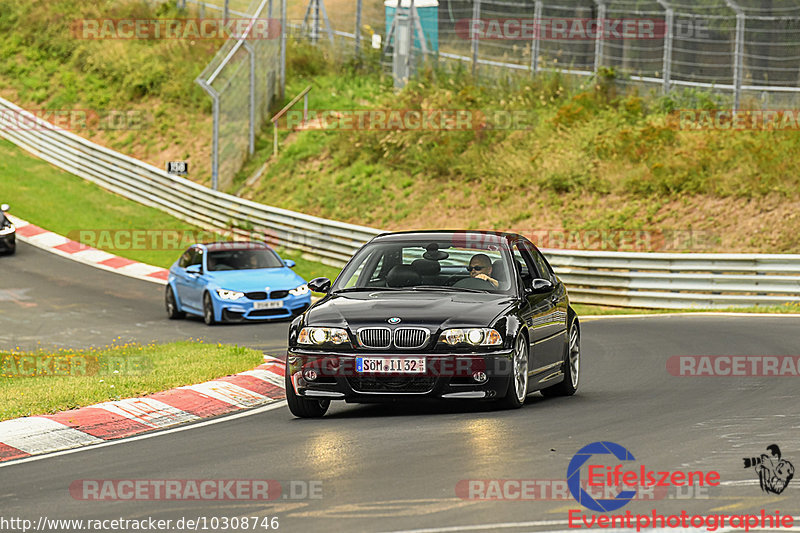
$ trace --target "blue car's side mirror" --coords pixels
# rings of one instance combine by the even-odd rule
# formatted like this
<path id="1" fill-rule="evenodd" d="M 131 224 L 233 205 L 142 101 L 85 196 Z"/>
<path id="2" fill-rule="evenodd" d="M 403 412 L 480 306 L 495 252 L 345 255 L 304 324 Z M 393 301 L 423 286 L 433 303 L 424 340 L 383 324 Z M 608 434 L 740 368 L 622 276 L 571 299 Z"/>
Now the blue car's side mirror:
<path id="1" fill-rule="evenodd" d="M 294 268 L 296 266 L 296 262 L 292 260 L 287 259 L 283 261 L 285 265 L 290 268 Z"/>
<path id="2" fill-rule="evenodd" d="M 194 264 L 186 267 L 185 271 L 189 274 L 201 274 L 202 272 L 202 266 L 198 264 Z"/>

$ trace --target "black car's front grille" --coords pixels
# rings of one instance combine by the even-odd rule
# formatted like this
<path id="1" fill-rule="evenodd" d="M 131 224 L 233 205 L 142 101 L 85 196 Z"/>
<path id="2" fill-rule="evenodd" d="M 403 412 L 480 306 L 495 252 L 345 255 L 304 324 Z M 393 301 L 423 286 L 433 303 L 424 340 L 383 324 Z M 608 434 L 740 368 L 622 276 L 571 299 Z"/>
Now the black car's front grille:
<path id="1" fill-rule="evenodd" d="M 391 341 L 391 329 L 384 327 L 377 327 L 373 328 L 362 328 L 357 333 L 358 338 L 361 345 L 368 348 L 389 348 Z"/>
<path id="2" fill-rule="evenodd" d="M 427 342 L 429 334 L 429 330 L 422 328 L 415 328 L 405 327 L 403 328 L 399 328 L 394 331 L 393 341 L 395 346 L 399 348 L 413 349 L 423 347 Z"/>
<path id="3" fill-rule="evenodd" d="M 398 328 L 393 331 L 386 327 L 369 327 L 359 329 L 357 335 L 360 343 L 363 347 L 377 349 L 386 349 L 392 346 L 403 349 L 416 349 L 421 348 L 427 344 L 430 334 L 428 330 L 424 328 L 412 327 L 404 327 Z"/>
<path id="4" fill-rule="evenodd" d="M 359 376 L 347 378 L 350 385 L 355 392 L 382 393 L 417 393 L 417 394 L 430 392 L 433 389 L 436 377 L 420 376 L 407 377 Z"/>
<path id="5" fill-rule="evenodd" d="M 270 294 L 270 299 L 280 299 L 284 298 L 289 295 L 289 291 L 287 290 L 275 290 L 277 291 L 272 291 Z"/>
<path id="6" fill-rule="evenodd" d="M 245 295 L 248 299 L 255 300 L 263 300 L 267 299 L 267 293 L 263 291 L 258 291 L 254 292 L 249 292 L 245 293 Z"/>

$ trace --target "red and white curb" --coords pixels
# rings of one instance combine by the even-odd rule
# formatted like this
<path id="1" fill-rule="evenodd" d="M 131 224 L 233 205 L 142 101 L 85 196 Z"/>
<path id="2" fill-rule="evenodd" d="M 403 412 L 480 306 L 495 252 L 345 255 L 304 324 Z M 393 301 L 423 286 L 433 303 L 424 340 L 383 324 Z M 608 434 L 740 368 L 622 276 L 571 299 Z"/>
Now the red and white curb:
<path id="1" fill-rule="evenodd" d="M 265 362 L 252 370 L 202 383 L 169 390 L 142 397 L 106 402 L 50 415 L 32 416 L 0 422 L 0 462 L 100 443 L 233 412 L 281 400 L 285 397 L 284 384 L 285 362 L 265 355 Z"/>
<path id="2" fill-rule="evenodd" d="M 165 285 L 168 277 L 168 270 L 163 268 L 127 259 L 92 247 L 44 229 L 19 218 L 7 214 L 6 216 L 15 224 L 17 238 L 23 242 L 67 258 L 99 268 L 132 277 Z"/>

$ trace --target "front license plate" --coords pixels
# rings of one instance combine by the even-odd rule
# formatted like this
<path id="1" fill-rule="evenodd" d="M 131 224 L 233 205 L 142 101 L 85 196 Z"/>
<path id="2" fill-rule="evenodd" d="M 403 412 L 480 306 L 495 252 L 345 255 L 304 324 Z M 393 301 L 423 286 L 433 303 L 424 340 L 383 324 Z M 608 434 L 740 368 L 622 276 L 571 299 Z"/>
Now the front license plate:
<path id="1" fill-rule="evenodd" d="M 425 372 L 425 358 L 372 358 L 358 357 L 356 360 L 356 371 L 367 373 L 403 373 L 416 374 Z"/>
<path id="2" fill-rule="evenodd" d="M 283 301 L 278 300 L 274 301 L 260 301 L 254 302 L 253 306 L 254 310 L 279 308 L 283 307 Z"/>

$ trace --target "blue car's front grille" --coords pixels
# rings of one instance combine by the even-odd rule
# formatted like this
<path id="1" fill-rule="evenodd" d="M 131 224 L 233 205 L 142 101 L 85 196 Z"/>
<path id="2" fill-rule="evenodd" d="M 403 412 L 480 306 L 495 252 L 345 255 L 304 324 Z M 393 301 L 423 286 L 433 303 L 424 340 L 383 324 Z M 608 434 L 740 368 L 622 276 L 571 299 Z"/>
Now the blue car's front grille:
<path id="1" fill-rule="evenodd" d="M 264 300 L 268 298 L 273 299 L 280 299 L 284 298 L 288 296 L 289 292 L 288 290 L 276 290 L 268 294 L 264 291 L 246 292 L 245 295 L 248 299 L 253 300 Z"/>
<path id="2" fill-rule="evenodd" d="M 263 300 L 267 299 L 267 293 L 263 291 L 259 291 L 255 292 L 249 292 L 245 293 L 245 295 L 248 299 L 255 300 Z"/>

